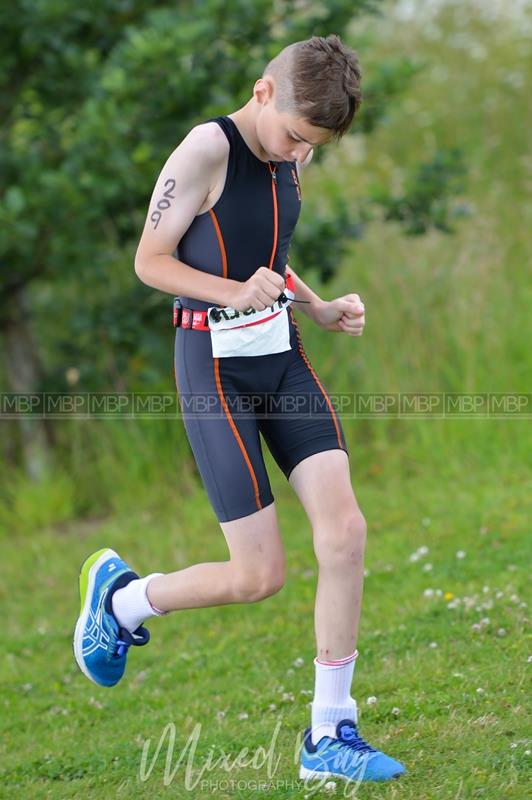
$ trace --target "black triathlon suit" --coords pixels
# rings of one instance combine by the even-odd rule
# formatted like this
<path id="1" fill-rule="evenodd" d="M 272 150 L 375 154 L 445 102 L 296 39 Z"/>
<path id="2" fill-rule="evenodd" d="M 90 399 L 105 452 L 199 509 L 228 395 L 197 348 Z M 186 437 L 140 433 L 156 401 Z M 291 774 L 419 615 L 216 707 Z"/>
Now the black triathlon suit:
<path id="1" fill-rule="evenodd" d="M 212 506 L 220 523 L 251 515 L 274 501 L 261 447 L 260 433 L 277 463 L 287 478 L 298 463 L 312 454 L 333 449 L 341 449 L 348 453 L 342 426 L 326 390 L 306 356 L 292 306 L 288 305 L 290 350 L 263 355 L 214 358 L 210 332 L 176 326 L 175 351 L 175 376 L 185 428 L 202 479 Z M 179 243 L 175 256 L 190 266 L 217 276 L 244 282 L 261 266 L 268 266 L 284 277 L 290 242 L 301 208 L 300 189 L 295 162 L 262 162 L 249 148 L 232 119 L 227 116 L 212 118 L 224 131 L 230 146 L 226 179 L 222 194 L 212 209 L 196 216 Z M 183 307 L 203 311 L 215 304 L 180 295 Z"/>

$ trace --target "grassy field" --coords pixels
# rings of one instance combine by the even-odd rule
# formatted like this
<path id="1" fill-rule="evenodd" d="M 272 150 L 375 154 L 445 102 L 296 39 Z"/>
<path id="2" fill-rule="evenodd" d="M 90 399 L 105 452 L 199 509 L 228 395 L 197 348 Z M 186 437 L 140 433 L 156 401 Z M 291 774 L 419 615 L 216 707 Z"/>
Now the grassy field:
<path id="1" fill-rule="evenodd" d="M 118 421 L 105 427 L 89 459 L 73 426 L 74 470 L 52 477 L 45 489 L 19 483 L 9 508 L 1 513 L 3 568 L 0 583 L 5 644 L 2 662 L 0 798 L 226 797 L 331 797 L 301 785 L 294 757 L 301 732 L 308 723 L 314 676 L 313 601 L 317 576 L 308 521 L 268 452 L 266 457 L 287 552 L 287 583 L 280 593 L 259 604 L 180 612 L 150 623 L 153 640 L 146 649 L 132 652 L 124 681 L 112 690 L 100 690 L 79 673 L 72 657 L 71 638 L 78 610 L 77 580 L 80 563 L 97 548 L 112 546 L 139 572 L 171 571 L 199 561 L 227 559 L 225 542 L 203 491 L 179 464 L 166 424 L 134 426 Z M 519 800 L 530 797 L 530 737 L 526 703 L 532 646 L 526 637 L 532 446 L 529 421 L 523 419 L 344 419 L 354 488 L 368 523 L 367 572 L 353 693 L 359 704 L 361 733 L 405 764 L 409 773 L 397 784 L 360 786 L 357 797 L 405 800 Z M 384 19 L 355 23 L 352 36 L 375 41 L 366 60 L 368 71 L 383 58 L 409 53 L 426 65 L 382 127 L 365 144 L 346 142 L 304 177 L 303 194 L 317 193 L 338 174 L 350 175 L 345 191 L 355 204 L 379 180 L 401 184 L 405 170 L 436 147 L 461 145 L 470 170 L 464 199 L 472 210 L 451 238 L 438 233 L 407 239 L 395 225 L 374 222 L 348 255 L 326 297 L 357 291 L 365 301 L 369 320 L 362 340 L 317 332 L 304 317 L 300 322 L 308 354 L 330 392 L 525 392 L 530 384 L 530 283 L 526 269 L 531 230 L 529 123 L 525 118 L 530 74 L 524 24 L 454 9 L 428 22 Z M 187 743 L 193 742 L 174 775 L 165 780 L 166 738 L 151 771 L 142 768 L 143 745 L 149 740 L 148 766 L 164 731 L 176 734 L 170 774 Z M 245 746 L 254 765 L 214 766 L 224 751 L 233 761 Z M 70 519 L 83 496 L 92 515 Z"/>
<path id="2" fill-rule="evenodd" d="M 3 728 L 1 794 L 6 797 L 210 797 L 218 783 L 217 797 L 302 797 L 309 792 L 298 783 L 294 754 L 301 730 L 307 725 L 313 680 L 312 610 L 316 576 L 308 522 L 279 479 L 274 486 L 288 558 L 287 583 L 279 594 L 259 604 L 182 612 L 151 623 L 153 639 L 147 649 L 132 653 L 124 681 L 111 691 L 97 688 L 80 675 L 71 655 L 71 633 L 76 614 L 75 592 L 78 564 L 95 548 L 112 545 L 142 572 L 184 566 L 199 561 L 226 558 L 225 545 L 200 497 L 190 497 L 178 511 L 155 519 L 147 513 L 40 533 L 29 540 L 4 543 L 4 590 Z M 526 615 L 526 494 L 531 490 L 523 470 L 501 478 L 495 466 L 488 466 L 439 484 L 430 471 L 411 482 L 385 471 L 380 481 L 358 483 L 356 493 L 370 522 L 363 613 L 353 693 L 359 704 L 363 735 L 407 764 L 409 775 L 390 787 L 363 785 L 357 796 L 367 798 L 526 798 L 525 771 L 530 758 L 526 711 L 526 674 L 531 668 L 524 632 Z M 166 741 L 148 778 L 140 780 L 143 743 L 151 739 L 148 764 L 167 725 L 176 727 L 169 782 L 165 783 Z M 262 745 L 272 758 L 244 768 L 209 768 L 208 755 L 232 754 L 232 762 L 244 746 L 253 754 Z M 197 732 L 197 750 L 171 776 L 188 739 Z M 257 781 L 275 781 L 275 791 L 255 791 Z M 234 780 L 237 790 L 224 791 L 222 781 Z"/>

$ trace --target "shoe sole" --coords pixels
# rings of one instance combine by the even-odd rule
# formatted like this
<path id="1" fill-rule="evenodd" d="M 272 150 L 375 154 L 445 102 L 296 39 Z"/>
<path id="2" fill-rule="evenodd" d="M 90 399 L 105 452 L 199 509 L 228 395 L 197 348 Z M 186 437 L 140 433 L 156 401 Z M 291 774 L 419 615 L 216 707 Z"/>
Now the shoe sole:
<path id="1" fill-rule="evenodd" d="M 303 780 L 329 778 L 357 782 L 358 778 L 350 778 L 344 775 L 332 772 L 318 771 L 309 769 L 301 765 L 299 773 L 299 778 Z M 373 782 L 384 782 L 388 780 L 396 780 L 406 773 L 398 773 L 398 774 L 391 776 L 380 781 L 371 781 Z M 369 782 L 369 779 L 365 781 L 362 778 L 362 782 Z"/>
<path id="2" fill-rule="evenodd" d="M 109 548 L 104 548 L 90 555 L 82 565 L 79 578 L 79 586 L 81 602 L 80 615 L 76 624 L 73 640 L 73 648 L 75 659 L 80 669 L 87 678 L 97 685 L 102 686 L 93 677 L 90 673 L 83 657 L 83 635 L 89 613 L 96 575 L 101 565 L 112 557 L 118 557 L 115 551 Z"/>

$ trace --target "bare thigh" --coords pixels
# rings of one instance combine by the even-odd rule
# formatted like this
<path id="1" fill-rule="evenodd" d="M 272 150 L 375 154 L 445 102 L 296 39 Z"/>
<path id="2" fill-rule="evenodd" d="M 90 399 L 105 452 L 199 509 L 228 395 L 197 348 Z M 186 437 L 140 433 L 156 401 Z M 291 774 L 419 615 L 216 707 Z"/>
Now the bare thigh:
<path id="1" fill-rule="evenodd" d="M 314 550 L 319 563 L 335 565 L 345 563 L 364 545 L 366 524 L 353 490 L 351 482 L 348 457 L 345 451 L 338 449 L 313 454 L 300 462 L 292 471 L 289 481 L 299 498 L 312 525 Z M 357 542 L 357 548 L 352 547 Z"/>
<path id="2" fill-rule="evenodd" d="M 321 523 L 334 524 L 341 518 L 360 511 L 351 482 L 348 456 L 343 450 L 336 449 L 316 453 L 302 460 L 291 472 L 289 482 L 299 498 L 312 525 L 315 526 Z"/>

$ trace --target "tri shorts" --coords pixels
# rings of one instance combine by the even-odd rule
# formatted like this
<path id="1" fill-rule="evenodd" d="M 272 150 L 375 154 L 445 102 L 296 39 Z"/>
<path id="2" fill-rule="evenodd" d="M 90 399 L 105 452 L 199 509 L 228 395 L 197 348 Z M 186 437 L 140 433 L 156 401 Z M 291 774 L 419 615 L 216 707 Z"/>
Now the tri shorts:
<path id="1" fill-rule="evenodd" d="M 175 376 L 184 424 L 193 454 L 210 502 L 220 523 L 247 516 L 271 504 L 274 500 L 261 448 L 261 434 L 276 462 L 288 480 L 294 467 L 309 455 L 332 449 L 341 449 L 348 453 L 342 426 L 328 394 L 305 353 L 293 310 L 289 306 L 290 349 L 284 352 L 255 356 L 236 356 L 213 358 L 210 332 L 176 328 L 175 351 Z"/>

